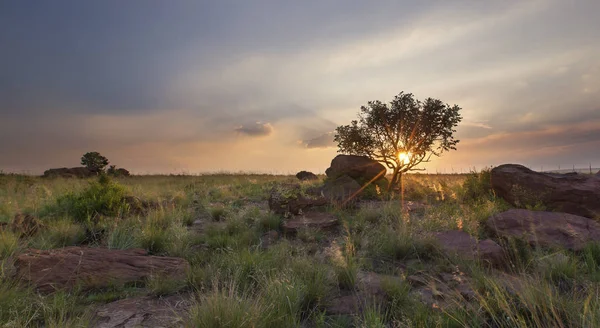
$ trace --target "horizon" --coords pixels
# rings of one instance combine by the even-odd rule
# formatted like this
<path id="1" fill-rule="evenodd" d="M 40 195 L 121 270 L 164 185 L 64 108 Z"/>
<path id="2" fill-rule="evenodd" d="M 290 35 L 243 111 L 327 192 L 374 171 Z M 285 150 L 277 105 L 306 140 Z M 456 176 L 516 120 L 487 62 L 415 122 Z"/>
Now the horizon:
<path id="1" fill-rule="evenodd" d="M 600 55 L 600 23 L 595 16 L 600 10 L 600 1 L 581 0 L 575 5 L 557 0 L 509 1 L 498 3 L 475 3 L 467 1 L 416 3 L 384 0 L 375 5 L 359 1 L 309 1 L 285 4 L 275 0 L 205 2 L 117 1 L 86 2 L 65 0 L 34 4 L 15 0 L 0 3 L 0 89 L 0 172 L 41 174 L 45 169 L 78 166 L 83 153 L 97 150 L 113 164 L 137 174 L 165 174 L 215 172 L 277 172 L 293 174 L 304 169 L 321 175 L 337 154 L 332 130 L 355 119 L 360 107 L 375 99 L 387 103 L 402 90 L 421 100 L 432 97 L 462 108 L 463 121 L 457 127 L 458 148 L 422 166 L 430 173 L 460 171 L 510 163 L 545 171 L 596 168 L 600 166 Z"/>

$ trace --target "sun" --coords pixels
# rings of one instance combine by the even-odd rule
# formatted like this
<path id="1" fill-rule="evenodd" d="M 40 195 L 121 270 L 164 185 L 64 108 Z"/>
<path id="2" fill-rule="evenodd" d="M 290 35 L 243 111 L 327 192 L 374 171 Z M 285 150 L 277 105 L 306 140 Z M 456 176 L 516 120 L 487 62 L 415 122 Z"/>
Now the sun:
<path id="1" fill-rule="evenodd" d="M 401 164 L 406 164 L 410 161 L 411 155 L 411 153 L 409 152 L 401 152 L 398 154 L 398 158 Z"/>

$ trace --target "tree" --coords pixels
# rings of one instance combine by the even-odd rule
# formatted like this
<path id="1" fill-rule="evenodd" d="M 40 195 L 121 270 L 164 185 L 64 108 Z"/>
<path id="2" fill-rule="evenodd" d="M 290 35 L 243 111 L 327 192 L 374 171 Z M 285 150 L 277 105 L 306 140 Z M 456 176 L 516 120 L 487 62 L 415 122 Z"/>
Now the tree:
<path id="1" fill-rule="evenodd" d="M 87 167 L 92 172 L 98 173 L 104 169 L 109 163 L 108 159 L 97 152 L 88 152 L 83 155 L 81 159 L 81 164 Z"/>
<path id="2" fill-rule="evenodd" d="M 370 101 L 366 106 L 362 106 L 358 115 L 358 120 L 353 120 L 350 125 L 344 125 L 337 127 L 334 139 L 338 146 L 338 152 L 347 154 L 367 156 L 384 164 L 394 172 L 388 187 L 388 191 L 400 183 L 403 173 L 413 170 L 422 170 L 415 167 L 424 162 L 429 162 L 432 156 L 440 156 L 443 152 L 456 149 L 456 144 L 460 141 L 453 138 L 454 129 L 462 119 L 459 106 L 455 105 L 451 107 L 438 99 L 428 98 L 423 101 L 416 100 L 412 94 L 401 92 L 389 104 L 385 104 L 380 101 Z"/>

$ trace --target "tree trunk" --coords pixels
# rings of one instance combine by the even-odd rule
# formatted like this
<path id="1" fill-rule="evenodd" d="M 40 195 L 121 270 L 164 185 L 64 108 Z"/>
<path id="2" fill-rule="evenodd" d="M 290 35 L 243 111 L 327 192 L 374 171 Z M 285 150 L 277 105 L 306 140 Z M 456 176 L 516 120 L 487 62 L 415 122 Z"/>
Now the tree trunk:
<path id="1" fill-rule="evenodd" d="M 392 192 L 394 187 L 396 186 L 396 183 L 397 177 L 399 173 L 398 167 L 395 167 L 393 171 L 393 174 L 391 179 L 388 184 L 388 193 Z"/>

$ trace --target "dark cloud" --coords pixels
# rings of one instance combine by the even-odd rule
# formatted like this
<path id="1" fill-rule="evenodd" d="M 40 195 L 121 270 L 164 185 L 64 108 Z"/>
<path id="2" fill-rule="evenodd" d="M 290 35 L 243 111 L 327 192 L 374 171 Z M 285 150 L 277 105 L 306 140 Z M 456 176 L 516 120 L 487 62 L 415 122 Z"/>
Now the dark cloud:
<path id="1" fill-rule="evenodd" d="M 259 137 L 268 136 L 273 133 L 273 129 L 272 124 L 268 123 L 257 122 L 253 124 L 248 124 L 242 125 L 236 128 L 235 127 L 235 131 L 241 134 L 254 137 Z"/>
<path id="2" fill-rule="evenodd" d="M 334 136 L 334 132 L 328 132 L 312 139 L 304 140 L 300 143 L 305 147 L 310 149 L 319 148 L 326 148 L 335 147 L 336 145 L 333 138 Z"/>

